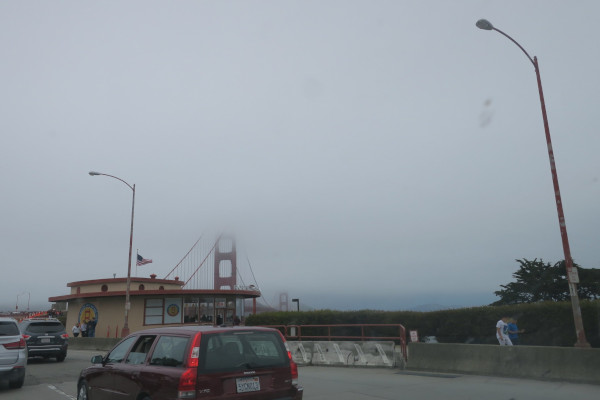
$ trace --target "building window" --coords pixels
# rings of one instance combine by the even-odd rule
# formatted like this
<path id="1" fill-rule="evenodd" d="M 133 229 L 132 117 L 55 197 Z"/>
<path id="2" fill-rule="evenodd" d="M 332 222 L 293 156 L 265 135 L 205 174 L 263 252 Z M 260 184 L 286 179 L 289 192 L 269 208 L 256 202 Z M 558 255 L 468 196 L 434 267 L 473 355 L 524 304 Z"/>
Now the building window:
<path id="1" fill-rule="evenodd" d="M 108 290 L 108 286 L 105 284 L 103 284 L 101 288 L 102 293 L 103 292 L 107 292 Z"/>
<path id="2" fill-rule="evenodd" d="M 236 305 L 235 312 L 236 316 L 234 318 L 234 326 L 236 322 L 236 319 L 241 322 L 245 315 L 245 303 L 244 298 L 236 298 Z"/>
<path id="3" fill-rule="evenodd" d="M 145 303 L 144 318 L 144 325 L 159 325 L 163 324 L 164 304 L 163 299 L 146 299 Z"/>
<path id="4" fill-rule="evenodd" d="M 199 310 L 200 320 L 202 324 L 208 324 L 212 325 L 214 320 L 214 314 L 215 310 L 214 305 L 214 298 L 210 297 L 206 298 L 199 298 Z"/>
<path id="5" fill-rule="evenodd" d="M 159 290 L 164 290 L 164 286 L 160 285 L 162 286 L 159 286 Z"/>
<path id="6" fill-rule="evenodd" d="M 214 320 L 214 298 L 192 297 L 186 297 L 184 301 L 184 323 L 206 325 L 212 325 Z"/>
<path id="7" fill-rule="evenodd" d="M 145 286 L 142 284 L 139 285 L 139 290 L 141 291 L 145 290 Z"/>
<path id="8" fill-rule="evenodd" d="M 198 306 L 199 298 L 185 298 L 184 303 L 184 323 L 198 323 L 199 317 L 199 304 Z"/>
<path id="9" fill-rule="evenodd" d="M 181 324 L 183 320 L 182 303 L 182 298 L 178 298 L 155 299 L 145 299 L 144 316 L 144 325 Z"/>
<path id="10" fill-rule="evenodd" d="M 81 291 L 81 288 L 79 287 L 77 287 L 76 291 L 76 295 L 77 293 L 79 295 Z"/>

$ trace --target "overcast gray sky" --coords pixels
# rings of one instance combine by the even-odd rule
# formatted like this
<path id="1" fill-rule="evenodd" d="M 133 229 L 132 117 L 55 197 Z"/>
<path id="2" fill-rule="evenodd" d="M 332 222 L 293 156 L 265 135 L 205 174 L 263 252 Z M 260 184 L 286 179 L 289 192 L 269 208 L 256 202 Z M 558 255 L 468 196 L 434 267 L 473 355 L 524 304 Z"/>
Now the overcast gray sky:
<path id="1" fill-rule="evenodd" d="M 501 34 L 477 29 L 474 22 L 484 17 L 520 42 L 539 61 L 573 258 L 584 268 L 600 268 L 600 181 L 598 98 L 600 64 L 597 1 L 376 1 L 142 1 L 4 1 L 0 3 L 0 183 L 2 188 L 0 309 L 14 309 L 18 294 L 31 292 L 31 302 L 46 307 L 48 297 L 68 294 L 67 282 L 126 275 L 132 191 L 114 179 L 88 176 L 90 169 L 115 175 L 136 186 L 134 249 L 155 262 L 140 269 L 140 274 L 165 276 L 203 232 L 220 227 L 236 233 L 240 268 L 246 268 L 249 257 L 259 285 L 269 302 L 282 290 L 316 308 L 359 309 L 406 309 L 427 302 L 459 307 L 491 303 L 499 286 L 512 280 L 517 258 L 563 260 L 562 249 L 534 68 L 521 51 Z"/>

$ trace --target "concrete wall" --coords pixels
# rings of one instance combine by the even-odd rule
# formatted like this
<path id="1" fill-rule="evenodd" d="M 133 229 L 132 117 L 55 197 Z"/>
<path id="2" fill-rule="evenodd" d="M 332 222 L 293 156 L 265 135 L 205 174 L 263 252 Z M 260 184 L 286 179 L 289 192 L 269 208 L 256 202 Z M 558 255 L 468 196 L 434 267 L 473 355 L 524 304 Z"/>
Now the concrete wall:
<path id="1" fill-rule="evenodd" d="M 69 338 L 69 349 L 82 350 L 94 350 L 98 351 L 98 354 L 105 354 L 115 346 L 121 339 L 109 338 L 98 338 L 80 337 L 75 338 Z"/>
<path id="2" fill-rule="evenodd" d="M 479 345 L 461 344 L 439 344 L 409 343 L 407 369 L 414 370 L 485 375 L 554 380 L 600 384 L 600 349 L 587 349 L 560 347 Z"/>

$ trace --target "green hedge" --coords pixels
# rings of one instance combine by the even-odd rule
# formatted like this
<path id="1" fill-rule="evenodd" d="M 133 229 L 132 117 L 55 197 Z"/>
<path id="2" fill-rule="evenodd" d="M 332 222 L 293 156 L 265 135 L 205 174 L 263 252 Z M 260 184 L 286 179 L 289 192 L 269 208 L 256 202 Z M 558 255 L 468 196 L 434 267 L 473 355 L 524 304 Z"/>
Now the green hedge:
<path id="1" fill-rule="evenodd" d="M 425 336 L 436 336 L 440 343 L 465 343 L 496 344 L 495 331 L 496 322 L 504 315 L 518 317 L 518 327 L 527 331 L 520 335 L 521 344 L 526 345 L 561 346 L 573 346 L 576 340 L 571 302 L 544 302 L 542 303 L 468 308 L 429 312 L 393 311 L 380 311 L 370 310 L 348 311 L 321 310 L 308 312 L 276 312 L 264 313 L 247 317 L 246 325 L 320 325 L 343 324 L 402 324 L 408 331 L 417 330 L 421 338 Z M 600 300 L 581 302 L 581 308 L 587 340 L 594 347 L 600 347 Z M 355 335 L 356 330 L 350 329 L 336 331 L 334 335 Z M 309 331 L 303 330 L 303 334 L 313 334 Z M 317 334 L 323 334 L 316 330 L 312 330 Z"/>

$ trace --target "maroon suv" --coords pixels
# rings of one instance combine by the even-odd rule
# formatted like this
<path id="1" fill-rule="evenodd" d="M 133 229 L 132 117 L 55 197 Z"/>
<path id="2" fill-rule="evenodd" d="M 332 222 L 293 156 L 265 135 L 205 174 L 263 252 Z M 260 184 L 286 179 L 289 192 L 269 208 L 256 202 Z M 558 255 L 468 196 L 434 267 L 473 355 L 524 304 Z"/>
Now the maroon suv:
<path id="1" fill-rule="evenodd" d="M 267 328 L 251 327 L 220 328 L 196 326 L 158 328 L 135 332 L 122 340 L 105 356 L 94 356 L 90 367 L 82 370 L 78 382 L 78 400 L 109 400 L 121 399 L 141 400 L 212 399 L 253 399 L 302 400 L 303 388 L 298 385 L 298 369 L 292 358 L 285 340 L 279 331 Z"/>

